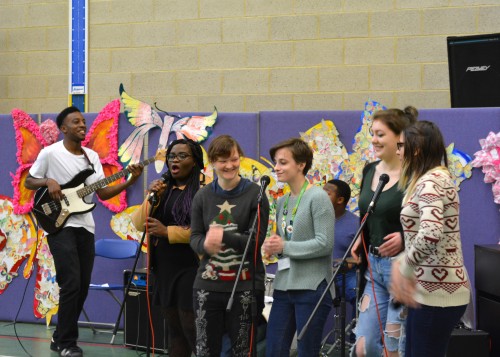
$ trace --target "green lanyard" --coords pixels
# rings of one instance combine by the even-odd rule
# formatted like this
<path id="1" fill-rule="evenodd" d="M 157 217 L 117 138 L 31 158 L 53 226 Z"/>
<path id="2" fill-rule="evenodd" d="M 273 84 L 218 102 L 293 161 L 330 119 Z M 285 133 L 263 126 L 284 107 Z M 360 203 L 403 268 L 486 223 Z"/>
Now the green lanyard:
<path id="1" fill-rule="evenodd" d="M 288 214 L 288 204 L 291 192 L 287 197 L 283 207 L 282 222 L 281 226 L 282 230 L 285 235 L 286 240 L 291 240 L 293 232 L 293 222 L 295 218 L 296 213 L 302 197 L 309 183 L 307 179 L 306 179 L 302 187 L 297 200 L 295 206 L 292 210 L 292 216 L 289 224 L 287 227 L 286 221 L 286 217 Z"/>

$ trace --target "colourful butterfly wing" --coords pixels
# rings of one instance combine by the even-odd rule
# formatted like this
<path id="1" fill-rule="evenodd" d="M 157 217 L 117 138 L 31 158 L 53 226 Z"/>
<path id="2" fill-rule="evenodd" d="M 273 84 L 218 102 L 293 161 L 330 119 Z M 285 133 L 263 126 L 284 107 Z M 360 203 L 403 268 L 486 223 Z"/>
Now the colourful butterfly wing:
<path id="1" fill-rule="evenodd" d="M 119 89 L 122 103 L 123 103 L 125 111 L 127 118 L 131 124 L 137 127 L 146 124 L 153 124 L 157 126 L 161 127 L 162 123 L 161 119 L 157 112 L 148 104 L 132 97 L 127 94 L 124 89 L 123 84 L 121 84 Z"/>
<path id="2" fill-rule="evenodd" d="M 120 111 L 120 101 L 116 99 L 105 106 L 100 112 L 90 128 L 82 145 L 91 149 L 97 152 L 106 178 L 122 170 L 122 166 L 118 161 L 118 122 Z M 106 201 L 99 200 L 107 208 L 113 212 L 119 212 L 126 208 L 126 190 Z M 120 182 L 123 182 L 124 178 L 108 184 L 115 185 Z"/>
<path id="3" fill-rule="evenodd" d="M 168 144 L 168 140 L 172 125 L 174 121 L 174 117 L 166 115 L 164 118 L 163 123 L 162 132 L 161 132 L 158 146 L 158 150 L 167 149 Z M 165 164 L 165 160 L 156 160 L 155 163 L 155 169 L 157 173 L 161 173 L 163 169 Z"/>
<path id="4" fill-rule="evenodd" d="M 48 145 L 41 133 L 38 125 L 28 114 L 21 110 L 17 109 L 13 109 L 11 113 L 13 118 L 13 123 L 15 131 L 17 151 L 16 158 L 19 166 L 14 175 L 11 175 L 13 179 L 12 184 L 14 191 L 13 203 L 14 205 L 14 213 L 19 214 L 24 214 L 30 211 L 33 206 L 34 191 L 24 188 L 24 182 L 33 163 L 44 146 Z"/>
<path id="5" fill-rule="evenodd" d="M 13 213 L 14 209 L 12 199 L 6 196 L 0 195 L 0 229 L 1 235 L 7 239 L 2 242 L 3 249 L 0 250 L 0 294 L 4 292 L 14 278 L 18 276 L 18 270 L 30 255 L 34 256 L 36 249 L 32 246 L 36 244 L 36 234 L 33 236 L 34 228 L 34 224 L 29 224 L 27 220 L 28 215 L 18 215 Z M 24 271 L 28 276 L 33 264 L 28 264 Z"/>
<path id="6" fill-rule="evenodd" d="M 34 292 L 34 315 L 38 318 L 45 318 L 47 326 L 50 324 L 52 316 L 57 313 L 58 309 L 59 295 L 59 287 L 56 281 L 56 274 L 54 262 L 47 242 L 47 238 L 45 235 L 41 235 L 37 249 L 37 265 L 36 280 Z"/>
<path id="7" fill-rule="evenodd" d="M 120 147 L 118 154 L 120 157 L 120 161 L 125 164 L 139 162 L 143 144 L 144 138 L 148 131 L 156 127 L 163 128 L 163 123 L 159 115 L 150 105 L 132 97 L 127 94 L 124 89 L 123 84 L 120 84 L 119 90 L 125 113 L 129 122 L 137 128 L 133 132 L 124 142 Z"/>
<path id="8" fill-rule="evenodd" d="M 202 142 L 207 139 L 211 132 L 213 126 L 216 122 L 218 116 L 218 112 L 215 106 L 212 114 L 208 116 L 194 116 L 178 120 L 172 127 L 172 131 L 176 132 L 177 137 L 179 137 L 179 132 L 183 136 L 197 142 Z"/>

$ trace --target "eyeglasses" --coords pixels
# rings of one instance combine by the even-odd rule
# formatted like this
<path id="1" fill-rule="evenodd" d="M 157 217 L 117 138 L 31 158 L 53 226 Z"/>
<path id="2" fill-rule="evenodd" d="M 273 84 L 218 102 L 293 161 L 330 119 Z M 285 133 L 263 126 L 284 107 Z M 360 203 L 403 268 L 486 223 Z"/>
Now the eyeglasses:
<path id="1" fill-rule="evenodd" d="M 170 162 L 176 160 L 174 159 L 178 159 L 178 161 L 183 161 L 189 157 L 193 156 L 191 155 L 190 154 L 181 152 L 177 154 L 171 153 L 167 155 L 167 160 L 170 161 Z"/>
<path id="2" fill-rule="evenodd" d="M 397 150 L 400 150 L 404 148 L 404 142 L 398 142 L 396 143 L 397 147 Z"/>

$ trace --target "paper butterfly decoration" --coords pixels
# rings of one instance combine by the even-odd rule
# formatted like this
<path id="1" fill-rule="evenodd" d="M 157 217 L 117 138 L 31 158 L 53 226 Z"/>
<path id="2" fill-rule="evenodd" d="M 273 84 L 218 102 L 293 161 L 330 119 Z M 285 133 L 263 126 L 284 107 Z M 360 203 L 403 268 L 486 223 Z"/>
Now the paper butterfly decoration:
<path id="1" fill-rule="evenodd" d="M 55 123 L 50 119 L 38 126 L 30 116 L 21 110 L 15 108 L 12 112 L 13 122 L 16 134 L 17 152 L 17 160 L 20 166 L 13 177 L 12 184 L 14 188 L 14 213 L 21 214 L 29 212 L 33 206 L 34 191 L 24 188 L 24 182 L 30 169 L 42 148 L 51 144 L 57 140 L 58 132 L 54 133 Z M 123 169 L 117 159 L 118 137 L 118 122 L 120 106 L 120 101 L 117 99 L 107 104 L 100 112 L 90 128 L 82 145 L 94 150 L 98 153 L 106 177 L 114 174 Z M 99 200 L 106 207 L 113 212 L 119 212 L 127 207 L 125 190 L 118 195 L 106 201 Z M 114 185 L 124 180 L 123 178 L 110 184 Z"/>
<path id="2" fill-rule="evenodd" d="M 194 116 L 181 118 L 174 123 L 175 118 L 167 113 L 162 120 L 159 113 L 148 104 L 141 101 L 130 96 L 126 93 L 122 83 L 119 89 L 122 101 L 124 105 L 125 113 L 130 123 L 136 127 L 134 130 L 120 147 L 118 154 L 122 163 L 135 163 L 139 162 L 146 134 L 152 129 L 157 127 L 161 129 L 161 133 L 158 146 L 158 150 L 167 148 L 169 136 L 171 132 L 175 133 L 177 139 L 187 138 L 197 142 L 202 142 L 209 136 L 212 127 L 215 123 L 217 118 L 217 110 L 214 106 L 214 112 L 208 116 Z M 156 172 L 159 173 L 163 170 L 164 165 L 164 161 L 156 161 L 155 166 Z"/>
<path id="3" fill-rule="evenodd" d="M 8 197 L 0 195 L 0 295 L 4 292 L 15 277 L 17 277 L 19 268 L 26 262 L 23 272 L 23 276 L 26 280 L 31 276 L 35 262 L 37 267 L 34 300 L 34 315 L 38 318 L 45 318 L 48 326 L 51 318 L 58 311 L 59 288 L 55 280 L 55 269 L 52 257 L 46 239 L 45 233 L 41 229 L 37 232 L 33 216 L 29 214 L 15 215 L 12 200 Z"/>
<path id="4" fill-rule="evenodd" d="M 13 109 L 11 113 L 13 118 L 13 123 L 15 130 L 17 150 L 16 157 L 19 166 L 14 175 L 11 173 L 13 179 L 12 184 L 14 191 L 14 214 L 24 214 L 30 211 L 33 206 L 34 191 L 26 189 L 24 185 L 25 180 L 31 167 L 42 148 L 47 146 L 53 143 L 57 140 L 59 133 L 57 126 L 52 120 L 48 120 L 43 123 L 39 127 L 28 114 L 18 109 Z"/>

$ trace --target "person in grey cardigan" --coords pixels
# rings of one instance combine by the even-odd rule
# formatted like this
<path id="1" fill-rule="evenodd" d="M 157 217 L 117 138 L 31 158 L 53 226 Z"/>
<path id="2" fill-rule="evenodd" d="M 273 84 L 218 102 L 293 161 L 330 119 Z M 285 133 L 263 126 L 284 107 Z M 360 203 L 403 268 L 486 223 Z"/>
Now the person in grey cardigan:
<path id="1" fill-rule="evenodd" d="M 277 232 L 264 242 L 264 252 L 268 255 L 278 254 L 279 259 L 274 284 L 273 303 L 270 314 L 266 337 L 266 356 L 289 356 L 291 343 L 296 331 L 301 331 L 326 288 L 333 275 L 332 256 L 334 241 L 334 216 L 333 207 L 327 194 L 319 187 L 309 184 L 306 175 L 312 165 L 313 153 L 310 147 L 301 139 L 291 138 L 271 148 L 270 155 L 273 159 L 278 180 L 289 185 L 290 193 L 278 199 L 276 223 Z M 306 333 L 298 342 L 298 356 L 318 356 L 319 352 L 324 324 L 332 305 L 332 295 L 327 294 L 321 304 Z"/>

